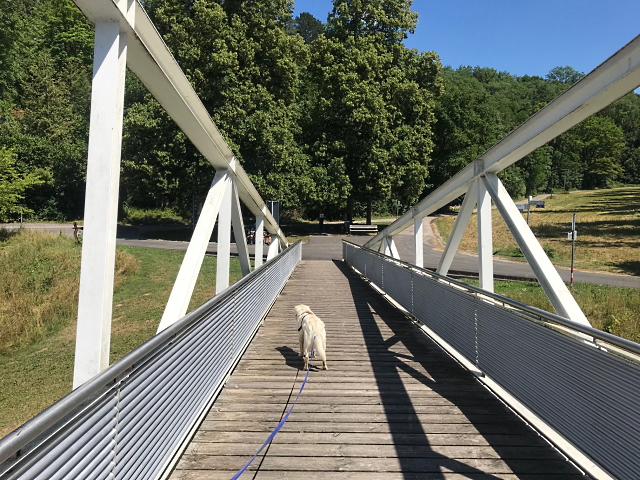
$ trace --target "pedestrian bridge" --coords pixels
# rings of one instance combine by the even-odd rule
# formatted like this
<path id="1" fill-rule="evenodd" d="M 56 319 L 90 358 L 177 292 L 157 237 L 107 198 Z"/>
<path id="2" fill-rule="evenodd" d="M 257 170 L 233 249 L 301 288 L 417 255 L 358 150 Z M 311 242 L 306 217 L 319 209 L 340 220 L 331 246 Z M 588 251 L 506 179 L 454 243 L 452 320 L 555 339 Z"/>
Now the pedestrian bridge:
<path id="1" fill-rule="evenodd" d="M 314 478 L 330 480 L 484 479 L 640 479 L 640 345 L 592 328 L 496 174 L 640 85 L 640 35 L 360 247 L 344 242 L 342 262 L 300 262 L 302 244 L 290 244 L 139 2 L 135 0 L 73 0 L 95 27 L 94 67 L 73 391 L 0 441 L 0 479 L 229 479 L 244 466 L 287 413 L 304 378 L 298 353 L 293 306 L 305 302 L 327 322 L 329 371 L 312 370 L 296 407 L 280 431 L 240 477 L 259 480 Z M 109 361 L 125 72 L 128 66 L 213 167 L 213 180 L 155 337 L 112 365 Z M 558 315 L 548 313 L 493 294 L 492 203 L 496 206 Z M 465 195 L 436 273 L 423 268 L 422 218 Z M 472 211 L 478 215 L 479 289 L 446 277 Z M 218 226 L 216 297 L 185 315 L 215 222 Z M 414 225 L 415 266 L 400 260 L 393 236 Z M 234 231 L 243 279 L 229 286 L 230 230 Z M 247 248 L 241 202 L 256 220 L 254 264 Z M 264 228 L 273 236 L 266 263 L 262 265 Z"/>
<path id="2" fill-rule="evenodd" d="M 300 261 L 302 244 L 294 245 L 159 334 L 0 441 L 1 479 L 131 479 L 135 478 L 230 479 L 250 459 L 293 403 L 305 373 L 297 351 L 297 329 L 292 306 L 308 303 L 327 325 L 329 371 L 312 368 L 306 386 L 285 425 L 240 478 L 275 479 L 321 478 L 326 479 L 517 479 L 638 478 L 640 467 L 640 345 L 490 293 L 345 241 L 342 261 Z"/>

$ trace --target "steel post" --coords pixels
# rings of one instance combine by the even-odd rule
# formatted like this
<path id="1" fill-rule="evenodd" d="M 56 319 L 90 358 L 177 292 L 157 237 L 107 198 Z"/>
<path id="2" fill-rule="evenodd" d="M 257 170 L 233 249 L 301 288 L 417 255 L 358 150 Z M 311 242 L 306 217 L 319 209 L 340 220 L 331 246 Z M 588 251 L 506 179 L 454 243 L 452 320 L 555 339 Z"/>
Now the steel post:
<path id="1" fill-rule="evenodd" d="M 491 198 L 485 186 L 482 182 L 477 182 L 477 203 L 478 237 L 479 284 L 481 288 L 490 292 L 494 292 L 493 275 L 493 258 L 491 204 Z"/>
<path id="2" fill-rule="evenodd" d="M 230 241 L 232 222 L 232 207 L 233 193 L 230 182 L 229 186 L 224 192 L 219 214 L 217 244 L 216 287 L 216 296 L 229 287 L 230 251 Z"/>
<path id="3" fill-rule="evenodd" d="M 263 263 L 263 259 L 264 249 L 263 245 L 264 227 L 264 216 L 256 216 L 256 223 L 254 249 L 254 255 L 255 269 L 259 268 Z"/>
<path id="4" fill-rule="evenodd" d="M 119 23 L 115 20 L 108 19 L 95 23 L 94 67 L 92 89 L 83 240 L 80 281 L 73 387 L 76 388 L 106 368 L 109 363 L 118 201 L 119 182 L 127 44 L 127 33 L 121 33 Z"/>
<path id="5" fill-rule="evenodd" d="M 422 268 L 424 265 L 424 251 L 423 228 L 423 223 L 422 218 L 415 218 L 414 221 L 414 238 L 415 266 Z"/>

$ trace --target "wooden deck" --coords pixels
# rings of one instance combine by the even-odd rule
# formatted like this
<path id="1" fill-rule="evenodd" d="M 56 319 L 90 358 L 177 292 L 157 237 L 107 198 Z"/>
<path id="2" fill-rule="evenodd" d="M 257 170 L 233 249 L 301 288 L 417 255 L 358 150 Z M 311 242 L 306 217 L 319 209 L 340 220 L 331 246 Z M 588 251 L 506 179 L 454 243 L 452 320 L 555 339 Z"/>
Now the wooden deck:
<path id="1" fill-rule="evenodd" d="M 324 480 L 490 479 L 569 480 L 586 478 L 463 369 L 352 271 L 341 262 L 304 261 L 298 267 L 170 478 L 175 479 L 229 479 L 249 460 L 280 420 L 297 393 L 304 376 L 298 352 L 297 328 L 292 307 L 305 302 L 324 320 L 327 330 L 328 371 L 312 369 L 309 380 L 291 416 L 278 435 L 241 478 L 263 480 L 310 478 Z"/>

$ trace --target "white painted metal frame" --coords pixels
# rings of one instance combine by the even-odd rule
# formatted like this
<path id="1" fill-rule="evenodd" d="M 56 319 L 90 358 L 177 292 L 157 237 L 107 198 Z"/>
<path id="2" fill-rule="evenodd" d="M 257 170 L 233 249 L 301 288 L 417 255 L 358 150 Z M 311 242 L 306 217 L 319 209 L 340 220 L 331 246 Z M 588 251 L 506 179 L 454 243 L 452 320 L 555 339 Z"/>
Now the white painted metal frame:
<path id="1" fill-rule="evenodd" d="M 544 250 L 529 227 L 501 182 L 495 174 L 488 173 L 485 177 L 481 177 L 483 183 L 494 202 L 517 243 L 535 274 L 547 296 L 558 314 L 575 322 L 590 326 L 589 322 L 546 254 Z"/>
<path id="2" fill-rule="evenodd" d="M 448 240 L 436 272 L 442 275 L 447 275 L 458 247 L 471 216 L 477 204 L 477 181 L 471 182 L 471 184 L 464 198 Z"/>
<path id="3" fill-rule="evenodd" d="M 640 35 L 569 89 L 531 117 L 524 123 L 445 183 L 369 241 L 364 246 L 370 249 L 379 244 L 379 251 L 386 251 L 387 239 L 408 228 L 413 221 L 415 234 L 417 220 L 425 217 L 467 192 L 461 210 L 438 268 L 438 273 L 447 274 L 463 233 L 476 202 L 478 207 L 479 268 L 480 284 L 485 290 L 493 291 L 493 275 L 491 229 L 491 200 L 484 181 L 480 181 L 481 176 L 492 179 L 494 175 L 629 92 L 640 86 Z M 551 271 L 542 265 L 551 264 L 535 238 L 529 229 L 524 234 L 517 217 L 509 217 L 512 209 L 504 207 L 501 212 L 507 222 L 512 221 L 512 232 L 523 251 L 528 250 L 530 254 L 526 257 L 533 269 L 558 313 L 581 323 L 588 322 L 573 300 L 569 301 L 564 292 L 566 288 L 555 270 Z M 508 203 L 503 193 L 500 197 L 501 205 L 514 204 L 510 198 Z M 419 249 L 416 237 L 416 254 Z M 541 254 L 546 260 L 540 260 Z"/>
<path id="4" fill-rule="evenodd" d="M 231 180 L 226 170 L 218 170 L 212 182 L 186 253 L 158 328 L 159 332 L 170 326 L 185 315 L 192 295 L 217 217 L 221 209 L 225 194 L 231 184 Z"/>
<path id="5" fill-rule="evenodd" d="M 124 90 L 127 50 L 127 34 L 120 31 L 119 22 L 111 18 L 103 18 L 95 23 L 94 75 L 92 89 L 83 240 L 73 386 L 77 387 L 108 366 L 109 362 L 113 293 L 119 183 L 124 99 Z"/>
<path id="6" fill-rule="evenodd" d="M 256 216 L 256 225 L 254 237 L 254 263 L 255 269 L 259 268 L 263 264 L 264 244 L 264 216 Z"/>
<path id="7" fill-rule="evenodd" d="M 116 230 L 125 71 L 127 66 L 147 88 L 217 172 L 207 200 L 208 204 L 199 221 L 160 325 L 159 331 L 183 316 L 186 311 L 216 217 L 220 215 L 218 251 L 218 292 L 227 287 L 230 249 L 230 230 L 233 223 L 243 275 L 250 272 L 250 262 L 239 203 L 240 199 L 274 237 L 274 247 L 269 250 L 278 253 L 279 245 L 288 246 L 287 240 L 255 188 L 211 119 L 207 111 L 140 4 L 135 0 L 73 0 L 86 17 L 96 25 L 96 33 L 85 220 L 74 381 L 74 389 L 108 366 L 112 309 Z"/>
<path id="8" fill-rule="evenodd" d="M 424 257 L 424 251 L 423 228 L 423 222 L 422 218 L 414 218 L 414 243 L 415 261 L 415 265 L 421 268 L 423 267 Z"/>

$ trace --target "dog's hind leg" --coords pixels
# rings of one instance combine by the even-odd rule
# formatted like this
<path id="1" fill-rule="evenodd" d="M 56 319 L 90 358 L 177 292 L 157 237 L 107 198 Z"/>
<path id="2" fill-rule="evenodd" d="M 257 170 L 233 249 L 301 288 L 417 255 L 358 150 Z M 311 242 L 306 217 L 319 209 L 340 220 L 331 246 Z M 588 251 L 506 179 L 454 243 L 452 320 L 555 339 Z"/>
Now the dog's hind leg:
<path id="1" fill-rule="evenodd" d="M 316 357 L 322 361 L 324 371 L 328 369 L 326 358 L 326 332 L 322 331 L 315 339 L 314 344 L 316 351 Z"/>

